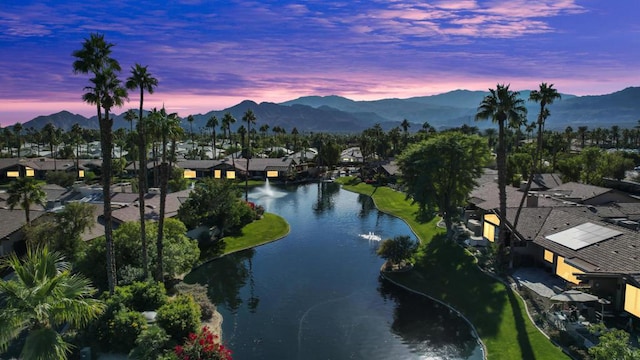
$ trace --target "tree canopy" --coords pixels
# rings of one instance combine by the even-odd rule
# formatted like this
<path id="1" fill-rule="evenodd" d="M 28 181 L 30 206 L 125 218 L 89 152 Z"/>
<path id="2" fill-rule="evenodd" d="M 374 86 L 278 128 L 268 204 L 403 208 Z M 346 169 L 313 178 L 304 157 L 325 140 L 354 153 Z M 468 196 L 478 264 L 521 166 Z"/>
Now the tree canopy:
<path id="1" fill-rule="evenodd" d="M 450 234 L 453 222 L 459 213 L 458 207 L 464 206 L 468 195 L 476 184 L 476 180 L 482 173 L 482 169 L 489 156 L 489 152 L 485 141 L 477 135 L 467 135 L 456 132 L 448 132 L 435 135 L 419 143 L 410 145 L 408 149 L 399 156 L 398 162 L 401 172 L 400 178 L 406 187 L 406 194 L 419 204 L 422 211 L 433 210 L 437 209 L 442 215 Z"/>

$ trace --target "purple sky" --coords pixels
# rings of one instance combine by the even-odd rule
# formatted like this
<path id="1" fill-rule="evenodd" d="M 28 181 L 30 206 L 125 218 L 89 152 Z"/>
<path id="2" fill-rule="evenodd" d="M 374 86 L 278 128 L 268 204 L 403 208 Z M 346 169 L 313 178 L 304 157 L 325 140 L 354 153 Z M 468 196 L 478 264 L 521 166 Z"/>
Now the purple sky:
<path id="1" fill-rule="evenodd" d="M 499 83 L 510 83 L 512 89 L 532 89 L 542 82 L 553 83 L 560 92 L 579 95 L 602 94 L 640 85 L 640 0 L 508 0 L 503 1 L 459 0 L 423 1 L 381 0 L 312 0 L 303 2 L 265 1 L 170 0 L 165 2 L 141 0 L 83 1 L 60 0 L 52 1 L 4 0 L 0 6 L 0 123 L 6 125 L 65 110 L 88 116 L 95 115 L 95 109 L 80 100 L 83 89 L 89 77 L 72 74 L 72 54 L 92 32 L 104 33 L 107 41 L 114 43 L 113 56 L 121 62 L 124 80 L 135 63 L 149 66 L 149 71 L 160 80 L 156 93 L 146 97 L 145 108 L 165 105 L 168 111 L 177 112 L 182 116 L 223 109 L 244 100 L 280 102 L 308 95 L 339 95 L 359 100 L 430 95 L 457 89 L 485 90 Z M 137 106 L 138 93 L 131 93 L 129 102 L 118 113 Z"/>

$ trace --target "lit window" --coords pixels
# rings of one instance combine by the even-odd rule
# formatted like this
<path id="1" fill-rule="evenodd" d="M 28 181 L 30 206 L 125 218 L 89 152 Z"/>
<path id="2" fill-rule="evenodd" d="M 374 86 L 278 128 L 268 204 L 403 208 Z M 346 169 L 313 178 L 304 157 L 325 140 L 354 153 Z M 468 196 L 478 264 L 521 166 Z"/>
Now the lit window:
<path id="1" fill-rule="evenodd" d="M 544 260 L 550 263 L 553 263 L 554 257 L 554 253 L 550 251 L 545 249 L 544 252 Z"/>
<path id="2" fill-rule="evenodd" d="M 226 178 L 229 179 L 235 179 L 236 177 L 235 171 L 227 171 L 226 174 Z"/>
<path id="3" fill-rule="evenodd" d="M 184 172 L 183 177 L 186 179 L 191 179 L 196 178 L 196 171 L 187 169 L 185 169 Z"/>
<path id="4" fill-rule="evenodd" d="M 636 317 L 640 317 L 640 290 L 636 287 L 626 283 L 625 292 L 625 297 L 624 310 L 636 316 Z"/>
<path id="5" fill-rule="evenodd" d="M 221 170 L 214 170 L 214 178 L 217 179 L 221 179 L 222 177 L 222 175 Z"/>
<path id="6" fill-rule="evenodd" d="M 278 171 L 267 171 L 267 177 L 272 178 L 277 177 L 279 176 Z"/>
<path id="7" fill-rule="evenodd" d="M 17 178 L 20 177 L 19 172 L 17 171 L 7 171 L 7 177 L 13 178 Z"/>

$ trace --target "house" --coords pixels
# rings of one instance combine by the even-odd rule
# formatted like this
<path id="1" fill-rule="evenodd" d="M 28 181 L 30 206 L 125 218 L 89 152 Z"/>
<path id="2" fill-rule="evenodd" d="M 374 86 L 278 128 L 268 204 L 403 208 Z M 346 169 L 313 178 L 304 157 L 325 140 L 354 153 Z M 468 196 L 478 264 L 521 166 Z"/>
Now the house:
<path id="1" fill-rule="evenodd" d="M 543 268 L 561 278 L 569 287 L 578 286 L 589 289 L 593 294 L 610 301 L 612 310 L 622 311 L 640 318 L 640 250 L 640 236 L 639 229 L 640 208 L 637 199 L 617 190 L 576 183 L 568 183 L 543 191 L 533 192 L 527 197 L 516 228 L 512 228 L 522 192 L 512 187 L 507 186 L 507 217 L 500 215 L 497 184 L 487 178 L 472 191 L 468 206 L 481 218 L 482 237 L 489 243 L 498 240 L 500 223 L 504 220 L 515 265 L 531 265 Z"/>
<path id="2" fill-rule="evenodd" d="M 183 169 L 184 169 L 184 178 L 197 179 L 208 177 L 220 179 L 221 178 L 235 179 L 239 169 L 234 167 L 231 161 L 223 160 L 179 160 L 175 165 Z"/>
<path id="3" fill-rule="evenodd" d="M 359 147 L 351 147 L 342 151 L 340 155 L 340 163 L 344 165 L 358 163 L 363 163 L 364 157 Z"/>
<path id="4" fill-rule="evenodd" d="M 270 178 L 284 181 L 287 180 L 296 174 L 296 164 L 294 160 L 285 156 L 284 158 L 253 158 L 248 161 L 249 167 L 247 170 L 247 159 L 236 159 L 235 162 L 237 168 L 243 172 L 248 173 L 249 178 L 263 179 Z"/>

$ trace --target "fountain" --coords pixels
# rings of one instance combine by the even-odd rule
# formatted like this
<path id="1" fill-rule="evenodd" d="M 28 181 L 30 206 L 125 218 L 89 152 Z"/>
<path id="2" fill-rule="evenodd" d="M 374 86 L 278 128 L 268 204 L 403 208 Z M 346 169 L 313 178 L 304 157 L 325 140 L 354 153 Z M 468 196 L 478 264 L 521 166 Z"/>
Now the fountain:
<path id="1" fill-rule="evenodd" d="M 376 233 L 370 232 L 367 234 L 359 234 L 360 237 L 366 239 L 370 241 L 380 241 L 382 240 L 381 236 L 374 234 Z"/>
<path id="2" fill-rule="evenodd" d="M 265 185 L 257 188 L 255 193 L 251 195 L 253 196 L 251 197 L 257 198 L 261 198 L 265 197 L 272 198 L 279 198 L 284 196 L 288 194 L 285 192 L 279 191 L 272 188 L 268 178 L 266 178 Z"/>

